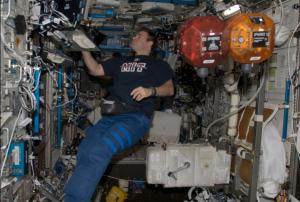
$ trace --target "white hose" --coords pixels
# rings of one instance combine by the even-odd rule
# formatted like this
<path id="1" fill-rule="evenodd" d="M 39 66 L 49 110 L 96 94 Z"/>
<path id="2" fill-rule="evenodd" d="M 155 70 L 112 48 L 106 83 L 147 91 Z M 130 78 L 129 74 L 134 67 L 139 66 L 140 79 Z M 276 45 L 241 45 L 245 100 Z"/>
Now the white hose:
<path id="1" fill-rule="evenodd" d="M 266 73 L 265 69 L 263 72 L 264 72 L 262 77 L 261 82 L 259 87 L 255 93 L 250 99 L 250 100 L 237 109 L 238 110 L 233 111 L 230 113 L 218 119 L 217 119 L 214 121 L 209 125 L 208 126 L 205 132 L 205 137 L 208 138 L 208 134 L 211 127 L 218 122 L 226 119 L 237 113 L 242 109 L 247 106 L 251 104 L 257 96 L 258 94 L 261 90 L 263 86 L 263 84 L 265 81 L 265 71 Z"/>

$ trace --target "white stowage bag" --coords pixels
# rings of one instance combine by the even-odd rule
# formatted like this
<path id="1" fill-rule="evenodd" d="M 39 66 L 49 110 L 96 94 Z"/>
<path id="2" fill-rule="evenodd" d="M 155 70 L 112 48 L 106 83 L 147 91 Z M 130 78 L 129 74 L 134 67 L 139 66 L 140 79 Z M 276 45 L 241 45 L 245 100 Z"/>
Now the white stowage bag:
<path id="1" fill-rule="evenodd" d="M 284 145 L 282 141 L 278 130 L 271 120 L 270 122 L 266 124 L 263 130 L 261 148 L 262 146 L 262 155 L 260 161 L 259 187 L 263 188 L 263 194 L 265 197 L 274 198 L 276 197 L 280 190 L 280 185 L 284 183 L 287 177 L 286 166 L 286 157 Z"/>

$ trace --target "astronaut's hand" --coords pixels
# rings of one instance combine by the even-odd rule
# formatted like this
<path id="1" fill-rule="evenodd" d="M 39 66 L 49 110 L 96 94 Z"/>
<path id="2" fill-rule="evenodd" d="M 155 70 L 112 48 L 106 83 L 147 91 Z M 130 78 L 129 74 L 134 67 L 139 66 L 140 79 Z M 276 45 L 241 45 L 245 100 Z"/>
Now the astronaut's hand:
<path id="1" fill-rule="evenodd" d="M 133 89 L 131 93 L 131 97 L 132 96 L 134 100 L 139 101 L 140 101 L 145 98 L 152 96 L 152 89 L 150 88 L 138 87 L 134 89 Z"/>

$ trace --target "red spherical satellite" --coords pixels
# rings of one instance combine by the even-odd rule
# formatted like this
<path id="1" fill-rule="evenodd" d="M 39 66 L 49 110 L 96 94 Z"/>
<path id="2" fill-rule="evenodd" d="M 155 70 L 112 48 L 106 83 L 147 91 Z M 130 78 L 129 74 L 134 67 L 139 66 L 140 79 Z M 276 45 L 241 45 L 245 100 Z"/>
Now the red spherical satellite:
<path id="1" fill-rule="evenodd" d="M 222 39 L 223 32 L 225 27 L 225 23 L 216 16 L 196 16 L 189 19 L 180 26 L 178 30 L 179 36 L 179 47 L 181 56 L 190 64 L 198 68 L 209 68 L 214 67 L 219 64 L 224 60 L 227 55 L 228 51 L 228 45 L 224 46 Z"/>

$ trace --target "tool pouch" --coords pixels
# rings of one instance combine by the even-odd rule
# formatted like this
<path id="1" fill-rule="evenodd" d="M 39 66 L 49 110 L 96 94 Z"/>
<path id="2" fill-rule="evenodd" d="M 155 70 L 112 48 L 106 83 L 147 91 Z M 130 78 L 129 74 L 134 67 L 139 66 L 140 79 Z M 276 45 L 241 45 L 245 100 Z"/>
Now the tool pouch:
<path id="1" fill-rule="evenodd" d="M 101 114 L 106 115 L 116 115 L 130 112 L 139 111 L 140 111 L 138 107 L 133 106 L 121 101 L 115 97 L 111 96 L 108 97 L 104 99 L 102 99 L 100 104 L 101 110 Z"/>

